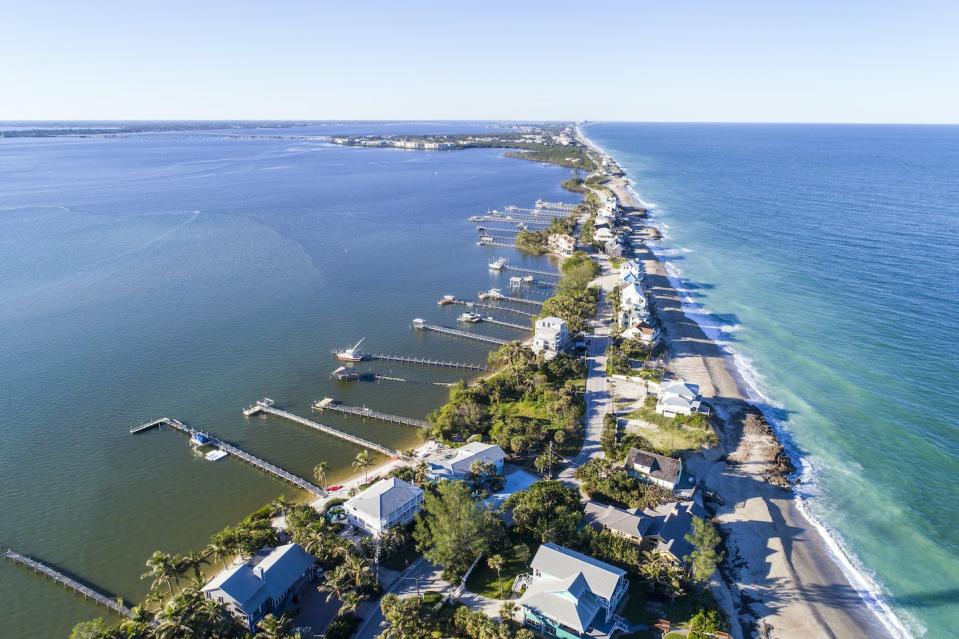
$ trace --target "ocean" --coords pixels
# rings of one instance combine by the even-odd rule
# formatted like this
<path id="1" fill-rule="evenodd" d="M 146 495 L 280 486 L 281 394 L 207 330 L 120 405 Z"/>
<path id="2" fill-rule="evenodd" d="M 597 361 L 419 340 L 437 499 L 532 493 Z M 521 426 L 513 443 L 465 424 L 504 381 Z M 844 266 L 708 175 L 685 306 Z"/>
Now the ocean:
<path id="1" fill-rule="evenodd" d="M 367 350 L 484 363 L 491 346 L 436 334 L 418 334 L 409 325 L 416 316 L 454 326 L 459 307 L 437 307 L 437 298 L 448 293 L 467 298 L 506 279 L 486 268 L 494 254 L 539 269 L 550 268 L 550 260 L 476 246 L 477 233 L 465 218 L 505 204 L 532 205 L 536 199 L 578 200 L 559 186 L 569 170 L 504 157 L 500 149 L 435 152 L 346 148 L 304 139 L 309 136 L 349 133 L 486 132 L 490 125 L 478 123 L 320 123 L 297 127 L 253 127 L 113 136 L 0 139 L 0 387 L 5 408 L 0 415 L 0 544 L 46 561 L 128 601 L 141 602 L 149 584 L 138 579 L 154 549 L 181 553 L 203 548 L 212 533 L 234 523 L 280 494 L 296 497 L 296 490 L 236 460 L 208 462 L 190 452 L 186 437 L 169 430 L 130 435 L 130 426 L 166 415 L 206 430 L 307 479 L 318 461 L 330 462 L 332 483 L 347 477 L 359 448 L 278 419 L 245 419 L 241 409 L 266 395 L 298 414 L 310 416 L 312 402 L 326 397 L 420 419 L 445 401 L 447 388 L 425 383 L 334 383 L 329 374 L 337 366 L 329 351 L 364 338 Z M 22 639 L 64 638 L 75 623 L 109 613 L 20 567 L 0 561 L 1 636 Z M 405 426 L 323 413 L 318 420 L 400 450 L 416 445 L 421 435 Z M 419 382 L 452 382 L 469 374 L 447 369 L 366 363 L 358 367 Z M 509 339 L 523 335 L 513 328 L 482 326 L 476 331 Z"/>
<path id="2" fill-rule="evenodd" d="M 954 483 L 959 474 L 959 190 L 959 126 L 665 124 L 596 123 L 583 131 L 622 165 L 665 235 L 656 248 L 682 283 L 690 305 L 701 310 L 709 332 L 727 345 L 754 398 L 782 431 L 801 469 L 798 495 L 805 509 L 827 530 L 878 611 L 886 603 L 908 633 L 931 638 L 953 637 L 959 624 L 959 498 Z"/>

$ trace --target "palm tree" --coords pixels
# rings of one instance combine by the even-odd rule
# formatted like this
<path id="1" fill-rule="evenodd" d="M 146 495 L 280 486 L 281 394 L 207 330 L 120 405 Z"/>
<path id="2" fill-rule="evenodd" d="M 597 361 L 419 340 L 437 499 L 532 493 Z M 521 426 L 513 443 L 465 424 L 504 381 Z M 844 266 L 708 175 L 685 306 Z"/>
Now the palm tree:
<path id="1" fill-rule="evenodd" d="M 210 540 L 204 552 L 208 556 L 221 561 L 225 570 L 227 567 L 226 559 L 235 555 L 235 549 L 232 542 L 218 532 Z"/>
<path id="2" fill-rule="evenodd" d="M 501 571 L 505 564 L 505 560 L 501 554 L 495 554 L 487 558 L 487 566 L 497 572 L 497 580 L 500 581 L 501 579 Z"/>
<path id="3" fill-rule="evenodd" d="M 203 553 L 194 551 L 182 557 L 181 561 L 184 572 L 192 569 L 193 573 L 195 579 L 202 579 L 201 567 L 209 563 L 208 559 Z"/>
<path id="4" fill-rule="evenodd" d="M 371 455 L 366 449 L 358 453 L 352 464 L 353 470 L 362 470 L 364 473 L 364 483 L 367 483 L 368 479 L 368 470 L 373 464 L 373 460 Z"/>
<path id="5" fill-rule="evenodd" d="M 174 594 L 173 585 L 176 581 L 179 570 L 174 557 L 161 551 L 155 551 L 146 562 L 146 565 L 149 570 L 141 575 L 141 579 L 152 578 L 151 588 L 156 589 L 160 584 L 165 583 L 168 587 L 171 596 Z M 177 583 L 177 591 L 180 591 L 179 586 Z"/>
<path id="6" fill-rule="evenodd" d="M 313 477 L 325 491 L 326 488 L 328 467 L 328 462 L 324 461 L 320 461 L 313 469 Z"/>
<path id="7" fill-rule="evenodd" d="M 285 516 L 291 505 L 290 501 L 283 495 L 280 495 L 271 502 L 270 506 L 271 512 L 280 516 Z"/>
<path id="8" fill-rule="evenodd" d="M 511 600 L 507 600 L 502 603 L 499 609 L 499 614 L 502 621 L 513 621 L 515 613 L 517 609 L 517 604 Z"/>
<path id="9" fill-rule="evenodd" d="M 413 469 L 414 483 L 421 485 L 428 479 L 429 467 L 425 460 L 420 460 Z"/>
<path id="10" fill-rule="evenodd" d="M 253 639 L 289 639 L 292 635 L 293 622 L 285 615 L 276 618 L 273 614 L 267 614 L 257 625 L 257 631 Z"/>

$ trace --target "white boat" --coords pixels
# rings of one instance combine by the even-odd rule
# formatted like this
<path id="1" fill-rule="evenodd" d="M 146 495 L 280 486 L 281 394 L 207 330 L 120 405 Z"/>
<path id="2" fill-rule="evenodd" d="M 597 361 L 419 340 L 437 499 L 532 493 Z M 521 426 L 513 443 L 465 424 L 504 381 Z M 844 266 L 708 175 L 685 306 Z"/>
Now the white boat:
<path id="1" fill-rule="evenodd" d="M 488 264 L 488 265 L 491 270 L 498 271 L 502 270 L 507 264 L 507 258 L 502 257 L 496 259 Z"/>
<path id="2" fill-rule="evenodd" d="M 458 316 L 457 320 L 460 322 L 471 323 L 477 323 L 482 321 L 482 316 L 476 313 L 468 312 L 464 312 Z"/>
<path id="3" fill-rule="evenodd" d="M 487 291 L 479 294 L 479 299 L 502 299 L 505 297 L 501 290 L 497 288 L 492 288 Z"/>
<path id="4" fill-rule="evenodd" d="M 438 301 L 437 304 L 441 306 L 451 304 L 456 301 L 456 296 L 447 294 L 442 296 Z"/>
<path id="5" fill-rule="evenodd" d="M 469 216 L 468 221 L 472 223 L 481 222 L 484 220 L 484 216 Z"/>
<path id="6" fill-rule="evenodd" d="M 356 343 L 353 347 L 342 350 L 335 353 L 336 358 L 341 361 L 356 362 L 363 361 L 365 355 L 359 348 L 360 344 L 366 339 L 364 337 Z"/>
<path id="7" fill-rule="evenodd" d="M 224 458 L 228 456 L 228 453 L 224 451 L 219 449 L 214 450 L 210 451 L 204 456 L 206 460 L 211 461 L 217 461 Z"/>

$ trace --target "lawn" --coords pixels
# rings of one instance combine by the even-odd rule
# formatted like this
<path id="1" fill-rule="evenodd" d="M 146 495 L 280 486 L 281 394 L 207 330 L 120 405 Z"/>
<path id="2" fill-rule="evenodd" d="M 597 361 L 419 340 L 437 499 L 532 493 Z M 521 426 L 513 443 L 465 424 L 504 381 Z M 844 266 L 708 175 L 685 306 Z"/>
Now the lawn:
<path id="1" fill-rule="evenodd" d="M 712 432 L 695 428 L 679 427 L 652 429 L 638 428 L 633 431 L 644 438 L 654 449 L 662 451 L 664 454 L 673 456 L 686 451 L 698 451 L 704 446 L 713 446 L 716 442 L 715 436 Z"/>
<path id="2" fill-rule="evenodd" d="M 382 562 L 383 567 L 391 570 L 402 571 L 420 556 L 416 550 L 414 544 L 411 542 L 404 545 L 393 554 Z"/>
<path id="3" fill-rule="evenodd" d="M 515 546 L 503 554 L 506 562 L 501 571 L 501 576 L 497 577 L 497 572 L 488 566 L 485 557 L 476 567 L 467 582 L 467 588 L 472 592 L 491 598 L 500 599 L 502 590 L 511 586 L 515 576 L 528 571 L 528 566 L 515 557 Z"/>

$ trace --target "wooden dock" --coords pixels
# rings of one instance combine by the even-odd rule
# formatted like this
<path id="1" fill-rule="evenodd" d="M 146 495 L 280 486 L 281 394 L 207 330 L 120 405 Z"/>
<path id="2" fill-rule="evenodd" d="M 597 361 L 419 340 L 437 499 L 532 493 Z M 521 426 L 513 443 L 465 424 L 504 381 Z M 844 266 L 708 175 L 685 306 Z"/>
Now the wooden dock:
<path id="1" fill-rule="evenodd" d="M 456 299 L 450 302 L 452 304 L 458 304 L 466 306 L 468 308 L 475 308 L 508 312 L 520 315 L 525 317 L 532 318 L 536 317 L 536 314 L 504 306 L 500 306 L 467 300 Z"/>
<path id="2" fill-rule="evenodd" d="M 481 341 L 498 345 L 505 345 L 511 341 L 480 334 L 428 323 L 424 320 L 418 318 L 413 320 L 413 327 L 419 330 L 429 330 L 455 336 Z"/>
<path id="3" fill-rule="evenodd" d="M 531 326 L 518 324 L 499 320 L 490 316 L 484 316 L 480 319 L 485 323 L 488 323 L 518 330 L 529 331 L 533 330 Z"/>
<path id="4" fill-rule="evenodd" d="M 508 215 L 528 215 L 544 217 L 566 217 L 572 209 L 562 210 L 558 210 L 552 207 L 542 206 L 544 207 L 528 208 L 513 206 L 505 206 L 503 212 Z"/>
<path id="5" fill-rule="evenodd" d="M 325 491 L 306 480 L 269 462 L 255 456 L 233 445 L 223 441 L 209 434 L 189 426 L 173 418 L 165 417 L 129 429 L 132 434 L 140 433 L 155 427 L 168 426 L 191 437 L 195 434 L 203 435 L 207 440 L 209 444 L 273 476 L 288 482 L 318 497 L 326 497 Z"/>
<path id="6" fill-rule="evenodd" d="M 430 424 L 428 421 L 384 413 L 367 408 L 343 404 L 332 398 L 328 397 L 313 403 L 313 409 L 321 411 L 328 410 L 392 423 L 396 423 L 426 429 L 430 428 Z"/>
<path id="7" fill-rule="evenodd" d="M 554 277 L 558 278 L 562 277 L 562 274 L 558 272 L 552 272 L 511 266 L 505 265 L 502 269 L 509 271 L 538 275 Z"/>
<path id="8" fill-rule="evenodd" d="M 362 447 L 370 449 L 391 457 L 403 457 L 400 452 L 390 448 L 350 434 L 275 407 L 273 400 L 267 398 L 257 402 L 243 411 L 244 415 L 249 417 L 261 413 L 268 414 L 284 418 L 324 433 L 347 441 Z"/>
<path id="9" fill-rule="evenodd" d="M 47 577 L 80 595 L 97 603 L 125 617 L 132 617 L 132 612 L 119 597 L 111 597 L 97 591 L 86 585 L 39 561 L 8 549 L 3 552 L 5 558 L 15 563 L 28 568 Z"/>
<path id="10" fill-rule="evenodd" d="M 501 295 L 497 297 L 488 298 L 495 301 L 504 301 L 516 303 L 533 305 L 542 306 L 545 302 L 509 296 Z M 481 296 L 486 293 L 480 293 Z"/>
<path id="11" fill-rule="evenodd" d="M 370 354 L 365 357 L 370 360 L 389 361 L 412 364 L 450 368 L 455 368 L 468 370 L 483 371 L 488 370 L 485 365 L 463 362 L 459 362 L 440 360 L 411 356 L 384 354 Z"/>
<path id="12" fill-rule="evenodd" d="M 515 244 L 508 244 L 503 242 L 493 241 L 485 241 L 481 240 L 476 243 L 479 246 L 493 247 L 506 248 L 516 248 Z"/>

